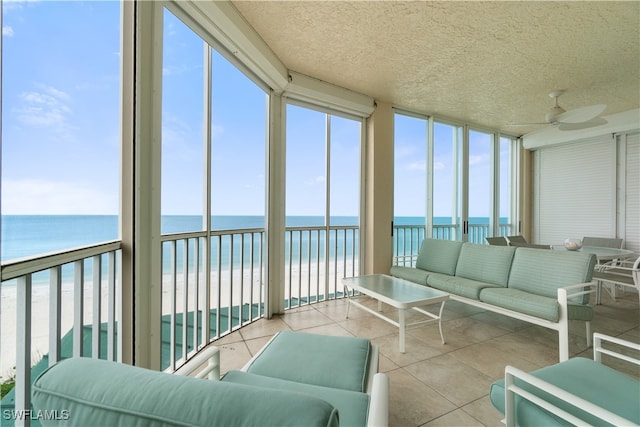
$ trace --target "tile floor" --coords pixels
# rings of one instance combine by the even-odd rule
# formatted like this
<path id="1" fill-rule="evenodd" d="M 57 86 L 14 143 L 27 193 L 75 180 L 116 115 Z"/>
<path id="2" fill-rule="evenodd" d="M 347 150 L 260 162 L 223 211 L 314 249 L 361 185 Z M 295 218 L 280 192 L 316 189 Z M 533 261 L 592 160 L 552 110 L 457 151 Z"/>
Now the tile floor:
<path id="1" fill-rule="evenodd" d="M 493 407 L 488 398 L 489 385 L 495 380 L 502 377 L 505 365 L 510 364 L 526 371 L 532 370 L 557 362 L 558 354 L 557 332 L 453 301 L 446 302 L 443 326 L 446 344 L 441 343 L 437 323 L 412 328 L 407 331 L 405 355 L 398 351 L 398 329 L 357 307 L 351 307 L 350 316 L 346 320 L 347 300 L 337 300 L 294 309 L 268 320 L 260 320 L 215 342 L 221 349 L 222 372 L 240 368 L 279 330 L 291 330 L 330 335 L 367 337 L 380 346 L 380 371 L 388 373 L 390 380 L 389 426 L 501 426 L 501 416 Z M 603 304 L 596 307 L 592 331 L 621 337 L 640 344 L 640 312 L 637 293 L 625 292 L 614 301 L 607 295 L 603 295 Z M 582 322 L 571 323 L 570 352 L 572 356 L 579 355 L 592 358 L 592 349 L 587 346 Z M 640 368 L 619 366 L 640 379 Z M 393 308 L 385 305 L 382 310 L 393 316 Z"/>

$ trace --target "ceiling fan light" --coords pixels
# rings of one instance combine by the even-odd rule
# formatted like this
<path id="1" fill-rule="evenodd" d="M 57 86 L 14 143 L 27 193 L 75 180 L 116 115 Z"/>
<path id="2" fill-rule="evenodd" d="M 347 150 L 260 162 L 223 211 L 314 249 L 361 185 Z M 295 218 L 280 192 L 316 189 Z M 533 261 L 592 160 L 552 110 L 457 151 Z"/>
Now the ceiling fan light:
<path id="1" fill-rule="evenodd" d="M 557 117 L 566 112 L 562 107 L 558 106 L 554 106 L 545 116 L 545 121 L 549 123 L 553 123 L 557 122 Z"/>

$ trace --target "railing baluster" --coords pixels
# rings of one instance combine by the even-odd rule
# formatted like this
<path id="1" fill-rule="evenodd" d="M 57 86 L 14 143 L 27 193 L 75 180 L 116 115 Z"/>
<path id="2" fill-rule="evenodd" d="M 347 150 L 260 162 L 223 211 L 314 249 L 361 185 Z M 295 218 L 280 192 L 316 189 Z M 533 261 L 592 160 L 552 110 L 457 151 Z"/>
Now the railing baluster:
<path id="1" fill-rule="evenodd" d="M 298 255 L 298 306 L 302 306 L 302 248 L 302 230 L 297 231 L 298 239 L 298 245 L 297 249 Z"/>
<path id="2" fill-rule="evenodd" d="M 28 274 L 18 278 L 17 283 L 17 302 L 16 355 L 15 409 L 18 411 L 22 410 L 25 411 L 30 408 L 31 360 L 31 329 L 32 285 L 32 275 Z M 30 426 L 30 417 L 25 416 L 16 418 L 15 426 Z"/>
<path id="3" fill-rule="evenodd" d="M 229 269 L 228 273 L 229 277 L 228 294 L 229 294 L 228 317 L 228 322 L 229 332 L 233 331 L 233 315 L 232 311 L 233 305 L 233 294 L 234 284 L 233 265 L 235 260 L 234 255 L 234 234 L 230 234 L 229 237 L 230 246 L 229 253 Z"/>
<path id="4" fill-rule="evenodd" d="M 183 239 L 183 260 L 182 265 L 183 271 L 183 275 L 182 310 L 182 357 L 183 361 L 187 361 L 188 347 L 188 297 L 189 277 L 188 279 L 189 271 L 189 244 L 188 239 Z"/>
<path id="5" fill-rule="evenodd" d="M 200 289 L 200 238 L 197 237 L 193 239 L 194 245 L 194 293 L 194 299 L 193 304 L 194 308 L 193 321 L 193 348 L 196 353 L 199 349 L 198 336 L 198 331 L 200 323 L 199 320 L 199 311 Z"/>
<path id="6" fill-rule="evenodd" d="M 218 236 L 217 241 L 217 283 L 217 291 L 216 314 L 216 336 L 219 337 L 221 336 L 221 300 L 222 296 L 221 292 L 222 284 L 222 275 L 221 271 L 222 265 L 222 236 Z"/>
<path id="7" fill-rule="evenodd" d="M 61 295 L 62 275 L 61 266 L 57 266 L 49 269 L 49 277 L 50 281 L 49 290 L 49 320 L 49 366 L 52 366 L 60 360 L 61 318 Z"/>
<path id="8" fill-rule="evenodd" d="M 321 230 L 316 230 L 314 231 L 317 236 L 316 261 L 316 294 L 318 295 L 320 293 L 321 273 L 320 261 L 321 257 L 320 258 L 322 248 L 324 248 L 324 245 L 321 245 L 321 238 L 323 231 Z"/>
<path id="9" fill-rule="evenodd" d="M 177 254 L 176 241 L 172 241 L 170 245 L 171 269 L 169 288 L 170 304 L 170 314 L 169 318 L 170 336 L 170 366 L 172 370 L 176 369 L 175 360 L 176 362 L 176 292 L 177 270 Z"/>
<path id="10" fill-rule="evenodd" d="M 84 301 L 84 260 L 79 260 L 74 262 L 74 316 L 73 339 L 73 357 L 81 357 L 83 354 L 83 345 Z"/>
<path id="11" fill-rule="evenodd" d="M 110 361 L 116 360 L 115 355 L 115 340 L 116 342 L 115 333 L 116 305 L 116 254 L 114 251 L 110 251 L 107 256 L 108 260 L 107 281 L 108 291 L 107 296 L 108 300 L 107 305 L 107 355 L 106 359 Z"/>
<path id="12" fill-rule="evenodd" d="M 101 322 L 101 290 L 102 268 L 102 255 L 96 255 L 92 258 L 93 266 L 92 264 L 93 280 L 93 311 L 92 316 L 93 320 L 92 325 L 92 358 L 100 358 L 100 351 L 101 343 L 100 345 Z"/>
<path id="13" fill-rule="evenodd" d="M 240 280 L 239 289 L 240 293 L 239 304 L 239 326 L 243 326 L 244 312 L 244 270 L 245 238 L 245 233 L 239 234 L 241 247 L 240 250 Z"/>
<path id="14" fill-rule="evenodd" d="M 311 272 L 311 262 L 312 252 L 311 248 L 312 234 L 312 230 L 307 230 L 308 243 L 307 258 L 307 266 L 308 264 L 307 273 L 307 295 L 310 297 L 312 294 L 311 285 L 312 287 Z M 302 274 L 302 272 L 299 273 Z"/>

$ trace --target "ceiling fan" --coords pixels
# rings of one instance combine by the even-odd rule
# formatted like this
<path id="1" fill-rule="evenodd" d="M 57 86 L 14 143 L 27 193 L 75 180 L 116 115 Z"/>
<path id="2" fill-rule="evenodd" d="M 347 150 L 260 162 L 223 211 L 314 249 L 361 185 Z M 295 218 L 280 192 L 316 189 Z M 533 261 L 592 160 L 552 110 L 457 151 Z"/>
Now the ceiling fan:
<path id="1" fill-rule="evenodd" d="M 602 125 L 607 123 L 606 119 L 598 117 L 606 108 L 606 104 L 598 104 L 579 108 L 567 111 L 558 104 L 558 99 L 566 90 L 556 90 L 549 93 L 549 97 L 554 99 L 554 106 L 549 110 L 545 116 L 545 122 L 535 123 L 512 124 L 508 126 L 524 126 L 547 125 L 556 127 L 562 131 L 567 131 L 583 129 Z"/>

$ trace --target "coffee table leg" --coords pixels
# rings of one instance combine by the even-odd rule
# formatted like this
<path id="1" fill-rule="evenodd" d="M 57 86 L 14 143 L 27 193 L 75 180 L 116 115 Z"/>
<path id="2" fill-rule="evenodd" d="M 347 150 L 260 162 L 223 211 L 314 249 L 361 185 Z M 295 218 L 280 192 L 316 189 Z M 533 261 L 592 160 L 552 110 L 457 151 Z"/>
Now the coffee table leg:
<path id="1" fill-rule="evenodd" d="M 442 344 L 445 344 L 445 341 L 442 328 L 442 318 L 444 306 L 446 301 L 442 301 L 439 313 L 438 321 L 440 334 L 441 336 Z"/>
<path id="2" fill-rule="evenodd" d="M 405 310 L 403 309 L 398 309 L 399 321 L 399 350 L 401 353 L 405 353 L 405 325 L 406 327 L 405 320 Z"/>
<path id="3" fill-rule="evenodd" d="M 349 311 L 351 306 L 351 297 L 349 294 L 349 292 L 347 286 L 344 286 L 344 292 L 347 297 L 348 303 L 346 315 L 346 319 L 348 319 L 349 315 Z"/>

